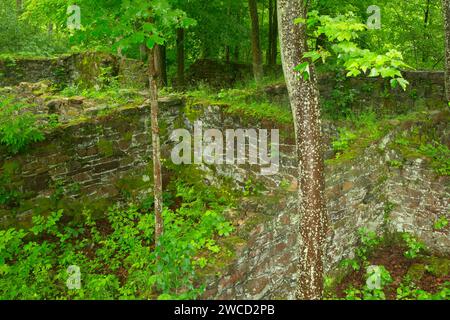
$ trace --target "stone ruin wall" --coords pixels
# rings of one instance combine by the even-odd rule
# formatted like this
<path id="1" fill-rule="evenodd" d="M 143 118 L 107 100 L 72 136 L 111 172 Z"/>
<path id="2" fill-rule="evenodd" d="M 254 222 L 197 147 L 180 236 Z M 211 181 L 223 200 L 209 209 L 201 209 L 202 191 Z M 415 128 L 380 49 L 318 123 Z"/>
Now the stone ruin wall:
<path id="1" fill-rule="evenodd" d="M 23 207 L 15 211 L 0 210 L 2 225 L 28 226 L 31 212 L 51 206 L 57 193 L 63 195 L 65 206 L 76 211 L 95 199 L 100 211 L 113 199 L 119 199 L 124 189 L 136 182 L 148 192 L 149 185 L 142 184 L 142 176 L 151 169 L 151 143 L 149 125 L 149 107 L 142 106 L 135 108 L 123 108 L 110 114 L 60 128 L 48 134 L 46 141 L 36 144 L 26 153 L 12 157 L 5 154 L 0 155 L 1 168 L 10 163 L 16 172 L 14 184 L 27 198 Z M 450 230 L 436 231 L 432 225 L 440 215 L 449 215 L 449 177 L 437 177 L 423 160 L 408 161 L 402 169 L 390 168 L 387 163 L 395 151 L 380 152 L 379 144 L 368 148 L 351 162 L 327 166 L 326 171 L 327 210 L 330 223 L 327 253 L 325 261 L 327 271 L 332 272 L 340 260 L 353 256 L 357 241 L 357 232 L 360 227 L 367 226 L 376 231 L 409 231 L 415 233 L 434 252 L 450 255 Z M 205 298 L 232 299 L 292 298 L 298 276 L 297 269 L 299 254 L 297 249 L 299 244 L 298 230 L 300 219 L 295 210 L 296 189 L 294 148 L 287 138 L 281 145 L 281 171 L 277 175 L 260 179 L 269 191 L 263 197 L 244 199 L 238 209 L 239 225 L 237 233 L 242 240 L 233 247 L 236 256 L 223 268 L 221 277 L 213 276 L 208 277 L 209 284 Z M 168 141 L 168 133 L 176 122 L 191 128 L 193 123 L 183 113 L 183 100 L 162 100 L 163 152 L 167 157 L 171 145 Z M 209 106 L 197 117 L 208 127 L 220 129 L 262 126 L 257 123 L 224 114 L 220 107 Z M 414 101 L 438 101 L 444 91 L 440 75 L 433 73 L 428 77 L 422 72 L 412 90 L 416 90 Z M 238 166 L 218 166 L 215 174 L 235 178 L 238 183 L 258 174 L 253 168 Z M 284 180 L 292 182 L 288 190 L 280 190 L 279 184 Z M 325 125 L 325 132 L 333 132 L 333 125 Z M 394 204 L 387 217 L 386 209 L 390 204 Z M 387 144 L 388 136 L 380 143 Z M 282 94 L 282 88 L 273 95 Z M 420 86 L 423 77 L 428 79 Z M 131 187 L 127 192 L 136 192 Z M 211 176 L 211 170 L 204 173 Z"/>

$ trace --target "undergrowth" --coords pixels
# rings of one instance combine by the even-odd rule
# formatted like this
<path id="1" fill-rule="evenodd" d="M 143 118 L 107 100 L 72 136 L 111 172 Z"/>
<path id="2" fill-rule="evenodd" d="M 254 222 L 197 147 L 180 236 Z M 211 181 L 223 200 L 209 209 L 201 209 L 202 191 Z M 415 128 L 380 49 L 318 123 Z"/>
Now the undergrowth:
<path id="1" fill-rule="evenodd" d="M 68 221 L 62 210 L 51 213 L 48 217 L 38 216 L 33 217 L 33 227 L 27 231 L 11 229 L 0 231 L 0 299 L 191 299 L 200 295 L 204 288 L 196 276 L 196 271 L 206 267 L 214 261 L 214 256 L 224 253 L 224 249 L 219 244 L 218 239 L 230 235 L 234 228 L 226 220 L 223 213 L 232 201 L 219 190 L 212 187 L 198 189 L 198 185 L 178 179 L 168 187 L 172 192 L 167 196 L 169 207 L 164 208 L 164 233 L 160 239 L 160 243 L 156 248 L 153 240 L 154 232 L 154 215 L 151 209 L 151 203 L 144 201 L 140 204 L 116 205 L 109 209 L 104 220 L 93 220 L 89 210 L 82 211 L 84 219 L 83 223 Z M 71 290 L 65 285 L 73 282 L 73 268 L 80 270 L 81 283 L 80 288 Z"/>

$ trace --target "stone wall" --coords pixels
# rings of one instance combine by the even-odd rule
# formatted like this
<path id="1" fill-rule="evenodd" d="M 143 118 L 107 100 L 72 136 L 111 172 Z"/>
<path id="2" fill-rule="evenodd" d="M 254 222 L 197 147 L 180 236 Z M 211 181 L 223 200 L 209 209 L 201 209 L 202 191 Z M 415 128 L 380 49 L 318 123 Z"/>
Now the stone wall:
<path id="1" fill-rule="evenodd" d="M 363 150 L 351 161 L 328 161 L 326 168 L 326 194 L 329 225 L 326 254 L 324 262 L 327 273 L 334 273 L 341 259 L 354 258 L 356 248 L 359 244 L 358 230 L 363 227 L 376 231 L 379 235 L 407 231 L 417 236 L 435 254 L 450 255 L 450 228 L 435 230 L 433 226 L 439 217 L 450 219 L 450 180 L 448 176 L 438 176 L 424 159 L 407 159 L 401 169 L 391 167 L 388 162 L 401 157 L 398 150 L 391 147 L 391 143 L 398 133 L 405 128 L 396 123 L 392 131 Z M 300 256 L 298 249 L 301 241 L 298 235 L 300 219 L 296 212 L 296 187 L 294 147 L 286 143 L 282 148 L 280 174 L 269 177 L 258 177 L 259 181 L 263 181 L 268 190 L 260 196 L 245 199 L 237 210 L 240 221 L 237 234 L 243 241 L 236 249 L 236 259 L 231 262 L 218 279 L 211 276 L 205 297 L 217 299 L 293 299 L 298 277 L 297 267 Z M 241 181 L 258 176 L 258 169 L 220 166 L 215 168 L 215 172 Z M 439 128 L 438 135 L 445 140 L 448 135 L 449 112 L 443 111 L 430 115 L 432 127 Z M 228 125 L 218 115 L 218 111 L 211 107 L 205 119 L 210 119 L 206 126 L 221 128 Z M 427 125 L 420 121 L 413 125 L 407 121 L 404 125 L 422 130 Z M 332 134 L 333 128 L 332 124 L 324 124 L 324 131 Z M 281 186 L 283 180 L 289 182 L 288 187 L 283 190 Z"/>
<path id="2" fill-rule="evenodd" d="M 412 71 L 410 72 L 403 72 L 404 76 L 410 83 L 404 92 L 401 88 L 392 89 L 389 80 L 378 78 L 368 78 L 364 77 L 352 78 L 347 78 L 334 74 L 321 74 L 319 77 L 319 88 L 321 96 L 321 101 L 323 109 L 332 111 L 348 109 L 346 110 L 357 114 L 368 110 L 372 110 L 381 115 L 390 114 L 399 114 L 420 108 L 426 108 L 433 109 L 445 105 L 445 93 L 444 72 L 438 71 Z M 275 103 L 289 106 L 289 103 L 286 86 L 282 84 L 268 87 L 264 89 L 264 93 Z"/>
<path id="3" fill-rule="evenodd" d="M 45 141 L 35 144 L 26 153 L 14 156 L 0 152 L 0 175 L 13 172 L 9 187 L 19 190 L 23 197 L 19 207 L 0 209 L 0 217 L 3 225 L 28 226 L 31 213 L 46 213 L 50 207 L 56 206 L 78 214 L 87 206 L 100 213 L 115 200 L 125 193 L 138 197 L 151 191 L 152 183 L 143 179 L 151 170 L 151 139 L 149 127 L 149 107 L 144 105 L 139 107 L 123 107 L 108 114 L 95 116 L 87 120 L 69 124 L 48 133 Z M 326 170 L 326 192 L 329 223 L 327 252 L 325 262 L 327 272 L 333 272 L 340 260 L 353 256 L 357 244 L 359 227 L 365 226 L 378 232 L 409 231 L 417 235 L 435 253 L 450 254 L 450 228 L 435 230 L 432 225 L 441 215 L 449 218 L 449 178 L 436 175 L 425 160 L 419 157 L 405 161 L 402 168 L 393 168 L 388 161 L 400 158 L 399 151 L 389 146 L 399 130 L 403 130 L 403 125 L 422 129 L 425 123 L 413 123 L 406 119 L 404 123 L 393 124 L 391 132 L 363 149 L 350 161 L 329 161 Z M 292 298 L 298 277 L 299 241 L 298 233 L 300 218 L 296 213 L 296 162 L 292 137 L 293 128 L 282 126 L 281 157 L 281 170 L 277 175 L 264 177 L 259 175 L 259 167 L 245 166 L 217 166 L 213 168 L 204 167 L 205 178 L 217 182 L 218 177 L 231 177 L 241 186 L 250 178 L 266 186 L 262 194 L 243 198 L 238 208 L 228 215 L 238 229 L 229 248 L 234 254 L 221 269 L 219 278 L 215 272 L 205 274 L 209 283 L 205 297 L 221 299 L 230 298 L 254 299 L 269 298 Z M 220 106 L 189 105 L 189 115 L 183 111 L 184 101 L 179 99 L 161 99 L 161 130 L 163 154 L 167 157 L 171 146 L 167 135 L 175 125 L 192 129 L 194 120 L 202 120 L 205 128 L 279 128 L 278 124 L 247 119 L 224 112 Z M 415 74 L 422 99 L 426 97 L 437 103 L 442 93 L 442 80 L 436 72 L 431 80 L 425 74 Z M 430 121 L 427 125 L 435 128 L 444 143 L 448 143 L 448 110 L 428 114 Z M 328 121 L 324 126 L 326 146 L 336 131 L 334 124 Z M 328 159 L 334 155 L 327 150 Z M 426 78 L 430 83 L 423 84 Z"/>
<path id="4" fill-rule="evenodd" d="M 356 113 L 370 109 L 383 114 L 390 113 L 401 113 L 419 107 L 434 108 L 444 103 L 444 73 L 439 71 L 404 71 L 404 76 L 410 83 L 405 92 L 399 88 L 393 90 L 390 86 L 389 81 L 378 78 L 352 78 L 346 79 L 343 75 L 329 74 L 322 74 L 319 78 L 319 84 L 323 108 L 330 108 L 349 109 Z M 0 86 L 12 86 L 24 82 L 35 82 L 47 79 L 63 87 L 67 85 L 75 84 L 87 86 L 98 84 L 100 75 L 105 72 L 109 76 L 117 77 L 122 85 L 126 87 L 142 88 L 147 86 L 146 68 L 140 61 L 129 59 L 123 59 L 100 53 L 81 53 L 49 59 L 42 58 L 0 59 Z M 246 79 L 251 79 L 251 65 L 227 63 L 210 60 L 200 60 L 191 65 L 186 74 L 186 80 L 190 85 L 207 84 L 214 86 L 227 86 Z M 282 85 L 276 85 L 264 89 L 261 93 L 267 95 L 272 101 L 289 107 L 286 87 Z M 271 69 L 266 69 L 266 73 L 281 74 L 279 66 Z"/>
<path id="5" fill-rule="evenodd" d="M 151 146 L 149 127 L 149 107 L 143 106 L 119 109 L 108 115 L 98 116 L 84 122 L 67 125 L 48 134 L 46 140 L 33 146 L 27 153 L 12 157 L 1 154 L 2 171 L 15 169 L 13 185 L 26 196 L 20 208 L 0 211 L 3 224 L 28 225 L 31 213 L 45 213 L 49 207 L 56 205 L 69 211 L 80 213 L 85 206 L 100 213 L 124 192 L 137 196 L 151 191 L 152 183 L 143 181 L 142 177 L 150 172 Z M 450 255 L 450 229 L 435 231 L 432 224 L 443 214 L 449 218 L 449 178 L 437 176 L 422 158 L 406 162 L 401 170 L 388 166 L 389 159 L 396 159 L 396 150 L 387 147 L 396 134 L 392 133 L 372 144 L 351 161 L 329 162 L 326 169 L 326 186 L 327 208 L 329 218 L 328 245 L 325 263 L 327 272 L 333 272 L 340 260 L 353 256 L 358 242 L 358 229 L 364 226 L 381 233 L 387 231 L 409 231 L 415 233 L 434 252 Z M 281 171 L 276 175 L 264 177 L 259 175 L 259 167 L 222 165 L 212 168 L 204 167 L 206 179 L 217 182 L 217 177 L 231 177 L 241 186 L 250 178 L 264 185 L 265 191 L 259 196 L 243 197 L 237 210 L 229 214 L 238 231 L 230 248 L 234 255 L 221 270 L 221 276 L 207 275 L 209 285 L 205 297 L 221 299 L 230 298 L 254 299 L 269 298 L 292 298 L 298 275 L 296 271 L 299 258 L 298 246 L 300 241 L 298 234 L 300 218 L 296 213 L 296 164 L 292 139 L 292 128 L 284 128 L 288 133 L 281 141 Z M 278 125 L 273 123 L 260 124 L 255 119 L 245 119 L 227 114 L 218 106 L 190 106 L 190 117 L 183 112 L 183 101 L 178 99 L 162 99 L 161 106 L 162 147 L 166 158 L 171 145 L 167 137 L 175 124 L 192 129 L 194 120 L 202 120 L 205 128 L 217 129 L 255 127 L 271 129 Z M 448 112 L 433 115 L 433 127 L 442 128 L 439 134 L 445 136 L 449 133 L 445 124 L 448 120 Z M 326 123 L 323 131 L 333 134 L 333 123 Z"/>
<path id="6" fill-rule="evenodd" d="M 107 54 L 97 53 L 78 53 L 80 54 L 66 55 L 53 58 L 14 58 L 0 59 L 0 86 L 12 86 L 17 85 L 22 82 L 38 82 L 44 80 L 49 80 L 53 83 L 62 87 L 73 84 L 76 84 L 88 87 L 96 85 L 102 72 L 107 72 L 113 76 L 118 74 L 118 64 L 116 58 Z"/>
<path id="7" fill-rule="evenodd" d="M 0 150 L 0 177 L 7 174 L 13 178 L 8 184 L 8 188 L 16 190 L 22 194 L 19 205 L 15 205 L 10 208 L 0 208 L 0 219 L 3 225 L 29 225 L 31 214 L 45 213 L 56 207 L 64 208 L 69 212 L 79 212 L 86 206 L 102 211 L 124 192 L 135 193 L 140 189 L 151 188 L 151 182 L 143 183 L 142 176 L 151 173 L 151 154 L 150 111 L 148 106 L 144 105 L 139 107 L 126 107 L 116 110 L 112 114 L 100 116 L 91 116 L 90 120 L 64 125 L 47 134 L 45 141 L 33 145 L 25 153 L 14 156 L 9 155 L 5 150 Z M 164 117 L 168 122 L 172 114 L 179 115 L 183 103 L 179 100 L 167 100 L 161 99 L 161 108 L 165 110 Z"/>

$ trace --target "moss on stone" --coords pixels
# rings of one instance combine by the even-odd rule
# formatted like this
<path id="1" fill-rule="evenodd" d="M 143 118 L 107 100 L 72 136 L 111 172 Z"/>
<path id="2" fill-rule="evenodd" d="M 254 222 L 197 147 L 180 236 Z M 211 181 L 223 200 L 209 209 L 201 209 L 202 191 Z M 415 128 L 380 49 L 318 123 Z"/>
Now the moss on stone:
<path id="1" fill-rule="evenodd" d="M 450 275 L 450 259 L 446 258 L 436 257 L 430 257 L 426 259 L 426 270 L 435 276 L 440 277 L 442 277 Z"/>
<path id="2" fill-rule="evenodd" d="M 413 263 L 409 268 L 406 275 L 408 277 L 414 281 L 420 281 L 424 275 L 426 271 L 426 265 L 418 263 Z"/>
<path id="3" fill-rule="evenodd" d="M 112 142 L 108 140 L 104 139 L 100 139 L 97 143 L 97 146 L 100 153 L 107 157 L 110 157 L 114 155 L 114 147 Z"/>

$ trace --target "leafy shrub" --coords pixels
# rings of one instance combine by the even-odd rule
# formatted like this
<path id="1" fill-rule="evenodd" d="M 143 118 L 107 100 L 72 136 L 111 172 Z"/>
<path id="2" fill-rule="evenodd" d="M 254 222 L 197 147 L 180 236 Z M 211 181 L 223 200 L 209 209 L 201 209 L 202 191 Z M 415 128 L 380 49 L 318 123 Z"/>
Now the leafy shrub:
<path id="1" fill-rule="evenodd" d="M 424 244 L 419 241 L 412 235 L 408 233 L 403 233 L 402 237 L 406 244 L 408 248 L 408 250 L 404 253 L 405 257 L 410 258 L 412 259 L 417 257 L 420 252 L 425 248 Z"/>
<path id="2" fill-rule="evenodd" d="M 54 212 L 49 217 L 37 216 L 33 217 L 33 226 L 29 231 L 9 229 L 0 232 L 0 299 L 142 299 L 163 298 L 180 299 L 195 298 L 204 288 L 196 283 L 195 271 L 211 263 L 211 256 L 223 251 L 217 241 L 217 237 L 229 235 L 234 229 L 220 213 L 225 209 L 224 202 L 213 189 L 197 190 L 194 186 L 178 181 L 176 185 L 177 195 L 183 202 L 178 209 L 165 209 L 163 214 L 165 231 L 160 240 L 160 245 L 155 247 L 154 240 L 154 216 L 152 211 L 130 203 L 127 207 L 115 206 L 109 209 L 106 220 L 94 221 L 88 211 L 83 211 L 84 223 L 62 223 L 63 211 Z M 70 290 L 65 286 L 68 278 L 67 268 L 73 265 L 80 267 L 81 275 L 81 288 L 77 290 Z M 198 258 L 200 252 L 210 253 Z"/>
<path id="3" fill-rule="evenodd" d="M 44 135 L 40 127 L 37 123 L 37 116 L 28 111 L 24 112 L 20 110 L 26 106 L 20 103 L 16 103 L 11 99 L 0 101 L 0 143 L 6 146 L 7 149 L 10 153 L 15 154 L 23 150 L 28 144 L 44 140 Z"/>
<path id="4" fill-rule="evenodd" d="M 353 142 L 357 138 L 356 134 L 346 128 L 340 128 L 339 131 L 339 138 L 331 143 L 334 150 L 335 151 L 339 153 L 341 153 L 349 148 L 352 141 Z"/>
<path id="5" fill-rule="evenodd" d="M 450 151 L 447 146 L 443 145 L 436 142 L 432 144 L 424 144 L 419 147 L 419 152 L 424 155 L 432 159 L 432 166 L 436 173 L 443 176 L 447 176 L 450 175 Z"/>
<path id="6" fill-rule="evenodd" d="M 445 216 L 441 216 L 434 224 L 434 229 L 437 230 L 441 230 L 448 226 L 449 225 L 449 221 L 448 220 Z"/>

